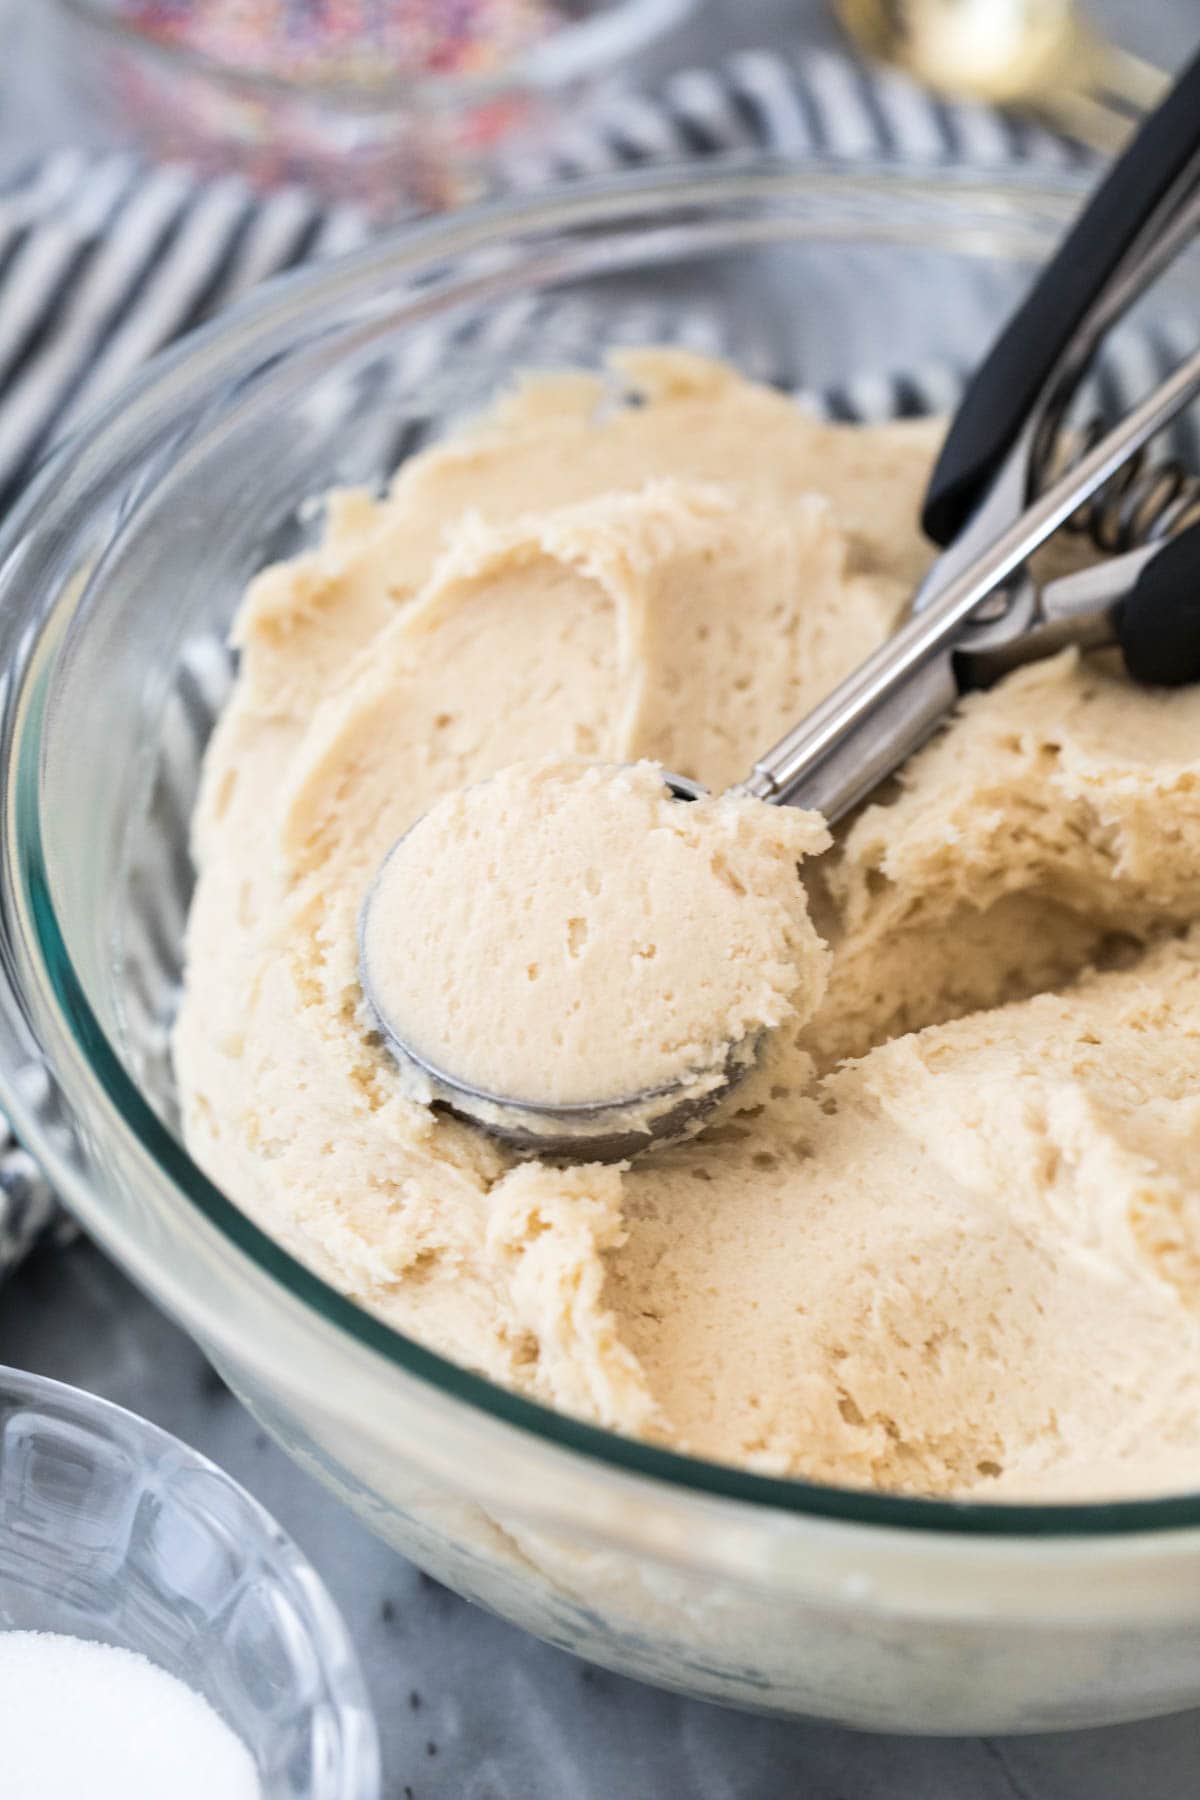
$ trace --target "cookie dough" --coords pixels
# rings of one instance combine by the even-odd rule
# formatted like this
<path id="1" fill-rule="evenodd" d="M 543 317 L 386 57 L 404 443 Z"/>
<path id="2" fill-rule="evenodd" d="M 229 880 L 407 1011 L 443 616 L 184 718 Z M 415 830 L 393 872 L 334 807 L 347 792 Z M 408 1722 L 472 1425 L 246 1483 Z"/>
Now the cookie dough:
<path id="1" fill-rule="evenodd" d="M 438 802 L 391 850 L 368 894 L 360 934 L 363 983 L 381 1026 L 401 1046 L 400 1068 L 409 1092 L 430 1102 L 440 1090 L 428 1071 L 481 1094 L 551 1108 L 617 1103 L 625 1128 L 644 1131 L 688 1105 L 685 1136 L 701 1124 L 697 1106 L 752 1062 L 764 1031 L 811 1017 L 824 991 L 826 954 L 810 922 L 798 864 L 830 842 L 819 816 L 732 795 L 682 801 L 672 796 L 655 764 L 616 765 L 549 759 L 513 767 Z"/>
<path id="2" fill-rule="evenodd" d="M 829 947 L 826 997 L 771 1032 L 761 1060 L 696 1137 L 621 1167 L 520 1162 L 480 1130 L 415 1100 L 361 1006 L 355 924 L 388 849 L 439 801 L 522 761 L 656 762 L 720 791 L 887 635 L 927 557 L 915 519 L 939 432 L 927 422 L 861 429 L 819 421 L 719 365 L 675 352 L 625 355 L 610 381 L 577 374 L 525 382 L 468 430 L 405 465 L 388 496 L 334 495 L 319 545 L 256 579 L 237 619 L 238 687 L 210 749 L 194 838 L 200 877 L 189 930 L 189 977 L 175 1044 L 188 1141 L 199 1162 L 261 1223 L 362 1303 L 437 1350 L 552 1405 L 699 1455 L 832 1482 L 981 1497 L 1094 1497 L 1200 1486 L 1200 928 L 1200 691 L 1137 691 L 1114 669 L 1067 653 L 977 698 L 804 870 L 815 927 Z"/>

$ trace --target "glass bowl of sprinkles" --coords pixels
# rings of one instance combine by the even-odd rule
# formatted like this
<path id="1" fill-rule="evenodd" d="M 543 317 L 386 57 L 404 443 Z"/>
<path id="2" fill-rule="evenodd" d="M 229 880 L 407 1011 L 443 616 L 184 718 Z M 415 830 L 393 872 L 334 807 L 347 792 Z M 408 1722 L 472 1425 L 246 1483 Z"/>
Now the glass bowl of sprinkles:
<path id="1" fill-rule="evenodd" d="M 216 172 L 237 170 L 259 187 L 301 182 L 329 201 L 360 204 L 375 220 L 446 208 L 476 197 L 512 162 L 546 144 L 558 119 L 691 11 L 697 0 L 52 0 L 60 21 L 63 60 L 74 95 L 108 129 L 159 159 L 179 160 Z"/>

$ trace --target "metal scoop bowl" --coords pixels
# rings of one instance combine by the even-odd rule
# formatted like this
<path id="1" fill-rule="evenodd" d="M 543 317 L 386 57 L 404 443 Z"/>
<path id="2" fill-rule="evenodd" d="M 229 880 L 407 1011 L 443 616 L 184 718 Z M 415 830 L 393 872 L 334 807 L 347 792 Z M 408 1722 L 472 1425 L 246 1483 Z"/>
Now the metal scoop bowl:
<path id="1" fill-rule="evenodd" d="M 438 1104 L 479 1125 L 518 1153 L 581 1162 L 626 1160 L 653 1145 L 661 1147 L 694 1135 L 726 1094 L 756 1061 L 761 1033 L 754 1031 L 735 1044 L 715 1044 L 711 1057 L 686 1070 L 677 1081 L 607 1100 L 560 1103 L 533 1102 L 479 1087 L 442 1068 L 408 1042 L 382 1003 L 372 973 L 370 950 L 372 908 L 381 884 L 376 878 L 360 911 L 358 938 L 360 979 L 370 1021 L 383 1037 L 417 1098 Z M 707 790 L 684 777 L 664 772 L 665 785 L 678 800 L 703 798 Z"/>

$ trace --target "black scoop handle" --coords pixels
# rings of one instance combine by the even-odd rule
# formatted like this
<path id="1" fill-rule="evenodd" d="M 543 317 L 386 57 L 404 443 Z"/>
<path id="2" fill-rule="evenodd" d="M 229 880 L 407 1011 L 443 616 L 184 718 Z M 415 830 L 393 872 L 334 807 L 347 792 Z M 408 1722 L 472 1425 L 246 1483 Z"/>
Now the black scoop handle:
<path id="1" fill-rule="evenodd" d="M 952 424 L 926 494 L 921 521 L 928 536 L 943 547 L 957 536 L 988 488 L 1069 343 L 1154 212 L 1200 151 L 1200 54 L 1186 68 L 1165 100 L 1148 118 L 1108 174 L 971 381 Z"/>
<path id="2" fill-rule="evenodd" d="M 1194 524 L 1168 541 L 1147 564 L 1130 593 L 1121 604 L 1117 619 L 1117 632 L 1129 674 L 1136 681 L 1155 686 L 1178 686 L 1200 680 L 1200 524 Z"/>

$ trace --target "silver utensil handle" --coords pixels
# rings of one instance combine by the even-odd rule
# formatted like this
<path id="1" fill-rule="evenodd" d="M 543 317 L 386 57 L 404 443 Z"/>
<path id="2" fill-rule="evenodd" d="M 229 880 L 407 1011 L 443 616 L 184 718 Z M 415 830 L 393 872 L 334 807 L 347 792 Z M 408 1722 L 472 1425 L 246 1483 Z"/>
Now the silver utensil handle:
<path id="1" fill-rule="evenodd" d="M 955 700 L 958 689 L 947 657 L 960 631 L 980 606 L 1020 570 L 1031 554 L 1200 391 L 1200 352 L 1196 351 L 986 549 L 891 637 L 803 721 L 757 761 L 740 789 L 766 801 L 816 807 L 834 823 L 927 737 Z"/>

